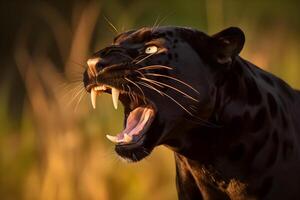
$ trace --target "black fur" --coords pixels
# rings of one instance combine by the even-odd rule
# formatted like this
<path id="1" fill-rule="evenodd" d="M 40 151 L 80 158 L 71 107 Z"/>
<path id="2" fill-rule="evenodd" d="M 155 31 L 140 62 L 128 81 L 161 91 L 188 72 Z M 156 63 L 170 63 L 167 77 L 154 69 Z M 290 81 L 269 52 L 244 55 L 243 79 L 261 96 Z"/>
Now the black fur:
<path id="1" fill-rule="evenodd" d="M 242 49 L 245 41 L 244 33 L 238 28 L 229 28 L 212 36 L 191 28 L 173 27 L 160 27 L 155 29 L 144 28 L 123 33 L 114 40 L 114 44 L 97 53 L 93 57 L 100 58 L 99 64 L 95 66 L 100 75 L 93 77 L 88 69 L 84 74 L 84 83 L 88 91 L 95 82 L 111 85 L 120 89 L 122 84 L 129 84 L 124 81 L 124 77 L 130 77 L 133 81 L 138 82 L 138 75 L 133 71 L 145 66 L 162 64 L 169 66 L 172 70 L 160 69 L 143 71 L 143 73 L 156 73 L 177 78 L 194 87 L 199 93 L 180 83 L 170 79 L 146 76 L 151 79 L 169 84 L 196 98 L 196 102 L 173 90 L 165 87 L 160 89 L 179 102 L 187 111 L 170 99 L 142 85 L 146 98 L 154 104 L 157 111 L 155 119 L 150 128 L 139 141 L 130 145 L 116 145 L 116 150 L 119 155 L 129 160 L 138 161 L 149 155 L 154 147 L 160 145 L 165 145 L 174 151 L 176 164 L 176 180 L 179 199 L 287 199 L 291 200 L 300 198 L 300 101 L 300 93 L 290 87 L 283 81 L 273 75 L 258 68 L 238 55 Z M 156 54 L 137 65 L 130 62 L 142 55 L 145 48 L 150 43 L 165 51 Z M 128 111 L 130 100 L 124 96 L 120 99 Z M 139 90 L 135 87 L 134 92 L 140 94 Z M 129 112 L 125 111 L 125 117 Z"/>

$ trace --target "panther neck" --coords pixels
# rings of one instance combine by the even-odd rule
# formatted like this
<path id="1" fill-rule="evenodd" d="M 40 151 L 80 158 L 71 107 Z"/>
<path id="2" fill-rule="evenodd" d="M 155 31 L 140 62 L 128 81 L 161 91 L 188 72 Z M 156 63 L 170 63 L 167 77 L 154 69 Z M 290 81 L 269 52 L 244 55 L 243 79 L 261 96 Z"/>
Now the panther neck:
<path id="1" fill-rule="evenodd" d="M 222 72 L 222 76 L 216 78 L 216 86 L 218 89 L 216 109 L 212 118 L 215 122 L 219 124 L 219 128 L 203 126 L 194 127 L 185 133 L 185 137 L 182 141 L 180 150 L 175 154 L 178 180 L 183 182 L 186 178 L 193 180 L 195 187 L 201 190 L 202 195 L 206 193 L 215 194 L 222 199 L 226 199 L 231 186 L 234 184 L 235 188 L 240 188 L 239 197 L 245 197 L 245 185 L 255 180 L 248 180 L 249 177 L 257 177 L 255 184 L 250 184 L 252 188 L 247 188 L 247 191 L 252 190 L 258 193 L 262 183 L 265 178 L 264 173 L 274 166 L 279 156 L 279 151 L 280 141 L 291 140 L 292 136 L 284 134 L 290 120 L 285 117 L 287 112 L 293 113 L 293 100 L 295 95 L 295 91 L 289 87 L 281 80 L 259 69 L 250 63 L 238 57 L 231 71 L 226 72 Z M 282 91 L 289 96 L 286 99 L 280 98 Z"/>
<path id="2" fill-rule="evenodd" d="M 230 70 L 219 72 L 215 77 L 215 91 L 217 91 L 215 97 L 215 108 L 209 121 L 216 126 L 204 125 L 201 124 L 194 126 L 187 125 L 181 129 L 187 131 L 183 134 L 185 137 L 181 139 L 179 153 L 191 159 L 200 161 L 206 163 L 212 163 L 215 159 L 224 158 L 237 162 L 247 156 L 247 147 L 253 139 L 261 138 L 264 139 L 269 133 L 268 125 L 273 121 L 272 115 L 268 113 L 269 109 L 268 90 L 268 86 L 261 83 L 262 80 L 256 77 L 258 73 L 266 73 L 240 58 L 232 65 Z M 276 111 L 273 107 L 271 112 L 278 114 L 281 105 L 276 102 Z"/>

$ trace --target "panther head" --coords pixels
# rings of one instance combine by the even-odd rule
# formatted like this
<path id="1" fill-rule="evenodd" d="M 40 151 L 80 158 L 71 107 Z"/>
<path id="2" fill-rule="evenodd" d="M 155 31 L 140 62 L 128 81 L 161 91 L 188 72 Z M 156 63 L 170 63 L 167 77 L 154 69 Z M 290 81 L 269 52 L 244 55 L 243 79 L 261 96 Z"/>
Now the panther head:
<path id="1" fill-rule="evenodd" d="M 184 146 L 188 131 L 196 127 L 212 125 L 211 119 L 216 106 L 218 87 L 216 83 L 223 72 L 228 70 L 243 47 L 244 41 L 244 34 L 239 28 L 229 28 L 212 36 L 208 36 L 204 33 L 191 28 L 175 27 L 161 27 L 157 28 L 143 28 L 122 33 L 116 37 L 111 45 L 97 52 L 87 61 L 88 67 L 83 75 L 84 86 L 91 95 L 92 106 L 96 106 L 95 97 L 103 92 L 112 94 L 113 104 L 117 109 L 119 99 L 124 106 L 125 122 L 125 127 L 123 131 L 115 136 L 107 135 L 107 138 L 116 144 L 115 151 L 123 158 L 130 161 L 138 161 L 150 154 L 154 147 L 163 144 L 178 152 Z"/>

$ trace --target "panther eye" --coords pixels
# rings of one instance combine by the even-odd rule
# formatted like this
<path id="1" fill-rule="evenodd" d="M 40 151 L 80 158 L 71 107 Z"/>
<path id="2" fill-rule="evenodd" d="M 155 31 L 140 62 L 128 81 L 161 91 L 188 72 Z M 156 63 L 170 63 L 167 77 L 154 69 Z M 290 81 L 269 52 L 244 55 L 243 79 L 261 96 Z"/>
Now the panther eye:
<path id="1" fill-rule="evenodd" d="M 157 52 L 158 50 L 157 46 L 150 46 L 146 48 L 145 51 L 146 54 L 152 54 Z"/>

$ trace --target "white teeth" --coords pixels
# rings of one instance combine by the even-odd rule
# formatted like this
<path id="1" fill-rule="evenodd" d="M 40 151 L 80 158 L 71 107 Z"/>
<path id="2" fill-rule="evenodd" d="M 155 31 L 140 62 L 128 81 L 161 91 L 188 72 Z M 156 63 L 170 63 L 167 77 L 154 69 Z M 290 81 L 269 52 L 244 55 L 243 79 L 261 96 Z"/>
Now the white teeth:
<path id="1" fill-rule="evenodd" d="M 105 85 L 100 85 L 102 86 L 97 86 L 92 88 L 91 91 L 91 102 L 94 109 L 96 108 L 96 98 L 97 94 L 98 94 L 106 90 L 107 89 Z"/>
<path id="2" fill-rule="evenodd" d="M 91 90 L 91 102 L 94 109 L 96 108 L 96 98 L 97 94 L 98 94 L 106 90 L 107 88 L 108 87 L 104 85 L 100 85 L 100 86 L 93 87 Z M 120 91 L 117 89 L 112 87 L 111 89 L 113 105 L 116 110 L 118 107 L 118 102 Z"/>
<path id="3" fill-rule="evenodd" d="M 129 135 L 125 133 L 124 135 L 123 142 L 128 143 L 132 141 L 132 136 Z"/>
<path id="4" fill-rule="evenodd" d="M 102 86 L 98 86 L 94 87 L 94 90 L 99 91 L 105 91 L 107 89 L 105 85 L 100 85 Z"/>
<path id="5" fill-rule="evenodd" d="M 116 136 L 106 135 L 107 139 L 114 143 L 117 143 L 118 141 L 118 140 Z"/>
<path id="6" fill-rule="evenodd" d="M 133 137 L 125 133 L 123 139 L 119 140 L 117 137 L 117 136 L 106 135 L 106 138 L 112 142 L 115 143 L 121 143 L 119 142 L 130 143 L 132 141 Z"/>
<path id="7" fill-rule="evenodd" d="M 95 89 L 93 87 L 91 90 L 91 102 L 94 109 L 96 108 L 96 99 L 97 93 Z"/>
<path id="8" fill-rule="evenodd" d="M 114 108 L 117 109 L 118 107 L 118 103 L 119 95 L 120 91 L 118 89 L 114 88 L 112 88 L 112 99 Z"/>

